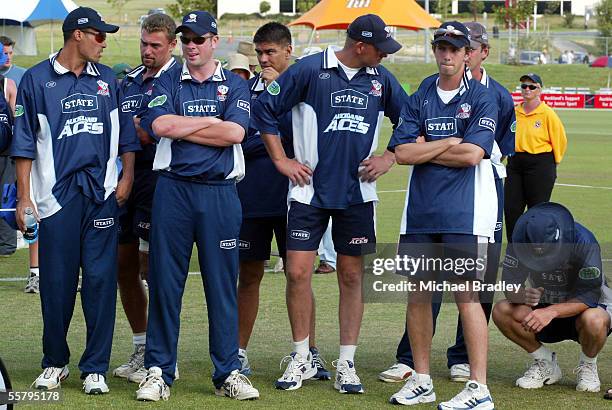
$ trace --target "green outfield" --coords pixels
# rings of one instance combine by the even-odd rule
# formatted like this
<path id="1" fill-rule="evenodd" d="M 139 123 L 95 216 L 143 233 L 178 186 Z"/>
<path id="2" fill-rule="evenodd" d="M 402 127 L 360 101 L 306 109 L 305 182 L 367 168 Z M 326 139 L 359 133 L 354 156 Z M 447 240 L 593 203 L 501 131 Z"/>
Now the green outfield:
<path id="1" fill-rule="evenodd" d="M 261 308 L 249 349 L 249 356 L 254 372 L 251 380 L 261 393 L 260 401 L 244 403 L 214 397 L 210 378 L 212 367 L 208 354 L 206 313 L 200 276 L 189 276 L 183 302 L 182 327 L 178 353 L 181 379 L 176 382 L 169 403 L 147 404 L 134 401 L 136 386 L 119 379 L 109 379 L 110 394 L 91 398 L 81 392 L 77 364 L 84 345 L 85 329 L 79 299 L 68 338 L 74 356 L 69 368 L 73 373 L 63 385 L 64 405 L 73 408 L 143 408 L 147 406 L 188 409 L 222 407 L 239 408 L 385 408 L 390 395 L 402 386 L 377 382 L 377 373 L 393 363 L 396 344 L 402 332 L 405 306 L 397 303 L 367 304 L 356 359 L 356 366 L 367 393 L 360 396 L 340 396 L 329 382 L 308 381 L 302 389 L 294 392 L 281 392 L 273 388 L 273 381 L 280 376 L 279 363 L 282 357 L 289 353 L 291 336 L 284 301 L 285 280 L 282 274 L 268 273 L 262 283 Z M 612 219 L 609 214 L 612 201 L 612 168 L 610 164 L 612 117 L 608 111 L 558 111 L 567 129 L 569 144 L 566 158 L 560 166 L 553 199 L 567 205 L 579 221 L 591 229 L 604 246 L 604 270 L 611 282 L 610 243 L 612 239 Z M 576 343 L 566 342 L 555 345 L 564 374 L 561 384 L 534 391 L 525 391 L 514 387 L 514 381 L 526 368 L 530 360 L 526 354 L 503 338 L 492 323 L 490 329 L 489 385 L 498 409 L 601 409 L 611 405 L 601 398 L 601 394 L 577 393 L 574 389 L 575 380 L 572 371 L 577 363 L 579 352 Z M 38 296 L 23 293 L 24 280 L 6 280 L 27 275 L 27 251 L 21 250 L 13 257 L 0 259 L 0 330 L 0 354 L 10 373 L 15 389 L 26 390 L 40 371 L 42 321 Z M 317 303 L 317 344 L 328 363 L 338 355 L 337 283 L 334 275 L 315 275 L 313 282 Z M 397 236 L 404 198 L 407 168 L 396 166 L 379 181 L 380 202 L 377 213 L 379 242 L 393 242 Z M 449 399 L 462 387 L 447 380 L 445 349 L 454 340 L 456 309 L 452 304 L 443 308 L 432 350 L 432 371 L 439 400 Z M 123 362 L 131 351 L 131 334 L 123 312 L 118 304 L 111 366 L 115 367 Z M 608 343 L 598 360 L 602 386 L 612 387 L 612 344 Z M 383 129 L 380 146 L 384 148 L 390 134 L 390 126 Z M 194 257 L 191 267 L 192 272 L 200 270 Z"/>

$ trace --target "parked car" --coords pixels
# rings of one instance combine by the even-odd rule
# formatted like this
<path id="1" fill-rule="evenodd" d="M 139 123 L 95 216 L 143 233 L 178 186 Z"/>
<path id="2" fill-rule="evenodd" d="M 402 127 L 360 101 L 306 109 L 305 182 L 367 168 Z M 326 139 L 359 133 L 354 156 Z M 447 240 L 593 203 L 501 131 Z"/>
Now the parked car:
<path id="1" fill-rule="evenodd" d="M 519 55 L 519 63 L 525 65 L 537 65 L 541 63 L 542 59 L 542 52 L 538 51 L 521 51 Z"/>

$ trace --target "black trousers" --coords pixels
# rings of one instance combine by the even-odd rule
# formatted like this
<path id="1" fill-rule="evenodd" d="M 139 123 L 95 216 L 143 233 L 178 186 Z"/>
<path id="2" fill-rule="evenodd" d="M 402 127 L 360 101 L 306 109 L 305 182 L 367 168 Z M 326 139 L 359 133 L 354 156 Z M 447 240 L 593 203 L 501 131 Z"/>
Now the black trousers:
<path id="1" fill-rule="evenodd" d="M 511 243 L 514 227 L 519 217 L 523 214 L 525 207 L 529 208 L 543 202 L 549 202 L 556 178 L 556 165 L 553 152 L 539 154 L 517 153 L 508 159 L 507 176 L 504 187 L 504 210 L 506 225 L 507 240 Z"/>

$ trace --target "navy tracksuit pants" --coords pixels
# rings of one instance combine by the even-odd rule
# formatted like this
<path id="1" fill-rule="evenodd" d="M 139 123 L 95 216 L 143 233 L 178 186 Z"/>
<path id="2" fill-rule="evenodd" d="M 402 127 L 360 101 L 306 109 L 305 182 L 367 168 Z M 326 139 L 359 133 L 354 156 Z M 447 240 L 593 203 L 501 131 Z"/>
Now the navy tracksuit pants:
<path id="1" fill-rule="evenodd" d="M 487 266 L 484 281 L 486 283 L 495 283 L 497 279 L 498 268 L 501 252 L 502 238 L 503 240 L 502 230 L 504 194 L 503 179 L 497 177 L 495 181 L 498 200 L 498 217 L 494 237 L 495 243 L 489 244 L 487 251 Z M 455 344 L 447 349 L 447 364 L 448 368 L 457 364 L 465 364 L 469 363 L 466 344 L 464 338 L 462 325 L 460 316 L 458 315 Z M 397 348 L 396 357 L 396 361 L 414 368 L 414 363 L 407 331 L 405 330 L 403 335 Z M 488 323 L 491 315 L 494 292 L 481 292 L 480 298 L 487 322 Z M 441 302 L 432 303 L 433 330 L 435 334 L 437 318 L 441 308 Z M 434 296 L 433 300 L 441 300 L 441 298 Z"/>
<path id="2" fill-rule="evenodd" d="M 241 207 L 234 181 L 222 181 L 218 183 L 201 183 L 162 174 L 158 178 L 153 201 L 150 248 L 149 297 L 149 308 L 145 356 L 146 369 L 155 366 L 162 369 L 162 377 L 168 385 L 172 384 L 175 370 L 180 323 L 181 304 L 194 241 L 197 247 L 208 313 L 209 327 L 209 346 L 211 358 L 214 365 L 213 382 L 218 389 L 232 371 L 241 367 L 238 358 L 238 330 L 237 281 L 239 257 L 238 240 L 241 223 Z"/>
<path id="3" fill-rule="evenodd" d="M 39 230 L 40 251 L 39 255 L 40 281 L 40 293 L 43 322 L 43 352 L 42 367 L 63 367 L 69 363 L 70 352 L 66 338 L 73 313 L 79 277 L 79 269 L 82 268 L 81 302 L 86 325 L 86 347 L 79 363 L 82 379 L 91 373 L 105 374 L 109 366 L 115 318 L 117 279 L 117 202 L 113 193 L 103 204 L 97 204 L 80 192 L 56 213 L 41 220 Z"/>

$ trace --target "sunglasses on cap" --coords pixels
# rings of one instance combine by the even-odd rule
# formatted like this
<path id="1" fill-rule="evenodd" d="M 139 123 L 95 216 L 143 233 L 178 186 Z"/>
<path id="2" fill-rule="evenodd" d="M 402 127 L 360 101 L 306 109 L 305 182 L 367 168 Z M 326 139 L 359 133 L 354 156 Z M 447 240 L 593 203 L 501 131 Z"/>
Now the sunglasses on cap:
<path id="1" fill-rule="evenodd" d="M 449 29 L 441 27 L 434 31 L 434 38 L 440 36 L 453 36 L 466 37 L 465 33 L 457 29 Z"/>
<path id="2" fill-rule="evenodd" d="M 528 89 L 533 91 L 539 88 L 539 86 L 532 84 L 522 83 L 521 85 L 521 89 L 525 90 Z"/>
<path id="3" fill-rule="evenodd" d="M 190 37 L 182 35 L 179 37 L 182 44 L 187 45 L 192 42 L 197 45 L 201 45 L 205 43 L 206 41 L 207 40 L 212 38 L 216 36 L 212 35 L 213 36 L 194 37 Z"/>
<path id="4" fill-rule="evenodd" d="M 102 32 L 96 32 L 84 30 L 80 30 L 84 33 L 93 35 L 96 42 L 101 44 L 101 43 L 105 42 L 107 35 L 106 33 Z"/>

